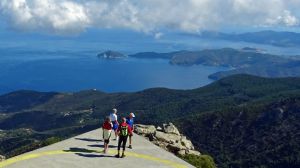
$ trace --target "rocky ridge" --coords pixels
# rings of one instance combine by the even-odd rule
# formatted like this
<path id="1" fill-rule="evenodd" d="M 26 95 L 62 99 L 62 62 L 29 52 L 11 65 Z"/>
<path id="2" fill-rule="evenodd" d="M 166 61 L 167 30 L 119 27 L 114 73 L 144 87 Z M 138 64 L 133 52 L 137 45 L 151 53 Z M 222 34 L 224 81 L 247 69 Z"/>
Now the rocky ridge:
<path id="1" fill-rule="evenodd" d="M 147 138 L 154 144 L 164 149 L 177 155 L 186 155 L 188 154 L 201 155 L 200 151 L 195 150 L 194 146 L 190 140 L 185 136 L 181 134 L 180 133 L 174 124 L 170 123 L 168 124 L 163 124 L 162 128 L 161 126 L 156 127 L 153 125 L 148 125 L 136 124 L 134 128 L 134 132 Z"/>

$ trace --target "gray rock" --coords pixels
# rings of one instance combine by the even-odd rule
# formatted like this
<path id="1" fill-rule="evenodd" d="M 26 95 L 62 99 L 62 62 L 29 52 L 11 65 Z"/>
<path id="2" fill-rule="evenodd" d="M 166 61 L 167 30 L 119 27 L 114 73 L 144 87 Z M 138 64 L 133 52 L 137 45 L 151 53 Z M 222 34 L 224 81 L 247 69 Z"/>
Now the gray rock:
<path id="1" fill-rule="evenodd" d="M 158 140 L 169 143 L 175 143 L 180 141 L 181 137 L 181 136 L 173 134 L 169 134 L 162 132 L 157 131 L 155 135 Z"/>
<path id="2" fill-rule="evenodd" d="M 187 154 L 191 154 L 199 156 L 202 154 L 198 151 L 192 150 L 188 150 Z"/>
<path id="3" fill-rule="evenodd" d="M 155 129 L 158 131 L 163 131 L 163 129 L 159 126 Z"/>
<path id="4" fill-rule="evenodd" d="M 140 135 L 149 136 L 151 134 L 155 134 L 156 130 L 155 126 L 151 125 L 147 125 L 137 124 L 134 126 L 134 132 Z"/>
<path id="5" fill-rule="evenodd" d="M 194 150 L 194 146 L 190 140 L 189 140 L 184 136 L 182 136 L 181 140 L 181 144 L 186 147 L 186 148 L 190 150 Z"/>
<path id="6" fill-rule="evenodd" d="M 171 123 L 167 124 L 163 124 L 163 129 L 165 133 L 173 134 L 178 135 L 180 135 L 179 131 L 177 131 L 179 130 L 175 127 L 176 126 Z"/>
<path id="7" fill-rule="evenodd" d="M 177 154 L 182 155 L 182 156 L 187 154 L 186 150 L 181 150 L 177 152 Z"/>
<path id="8" fill-rule="evenodd" d="M 167 147 L 169 150 L 170 151 L 174 153 L 176 153 L 180 151 L 181 150 L 185 150 L 186 148 L 182 145 L 179 143 L 174 143 L 176 144 L 171 144 L 167 145 Z"/>
<path id="9" fill-rule="evenodd" d="M 201 153 L 195 150 L 193 145 L 191 141 L 187 139 L 187 137 L 181 135 L 176 127 L 171 123 L 167 124 L 163 124 L 163 128 L 159 127 L 155 128 L 155 126 L 151 125 L 143 125 L 139 124 L 135 125 L 135 132 L 138 134 L 148 137 L 150 141 L 154 144 L 166 150 L 175 154 L 184 155 L 188 154 L 201 155 Z"/>

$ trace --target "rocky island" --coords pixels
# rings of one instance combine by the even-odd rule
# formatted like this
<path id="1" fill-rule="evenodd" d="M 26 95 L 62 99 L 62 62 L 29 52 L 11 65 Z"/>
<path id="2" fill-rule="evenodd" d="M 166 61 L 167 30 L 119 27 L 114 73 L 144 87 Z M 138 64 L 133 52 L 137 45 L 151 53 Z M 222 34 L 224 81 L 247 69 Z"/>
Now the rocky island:
<path id="1" fill-rule="evenodd" d="M 121 53 L 116 51 L 109 50 L 104 52 L 103 52 L 97 55 L 98 58 L 105 59 L 119 59 L 126 58 L 127 56 Z"/>

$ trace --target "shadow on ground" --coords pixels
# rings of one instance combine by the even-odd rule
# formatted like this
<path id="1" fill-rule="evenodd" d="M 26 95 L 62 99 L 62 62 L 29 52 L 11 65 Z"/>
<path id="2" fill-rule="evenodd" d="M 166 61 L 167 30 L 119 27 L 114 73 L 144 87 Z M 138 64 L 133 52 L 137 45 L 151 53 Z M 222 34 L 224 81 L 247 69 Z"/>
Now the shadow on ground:
<path id="1" fill-rule="evenodd" d="M 70 152 L 74 153 L 79 156 L 83 157 L 94 158 L 110 157 L 114 157 L 115 156 L 107 155 L 103 155 L 102 152 L 95 150 L 91 150 L 83 148 L 78 148 L 74 147 L 76 148 L 71 148 L 68 150 L 63 150 L 66 152 Z"/>
<path id="2" fill-rule="evenodd" d="M 108 157 L 113 158 L 116 156 L 107 155 L 99 154 L 101 155 L 95 154 L 88 154 L 80 153 L 76 153 L 76 155 L 84 157 L 93 158 L 101 158 Z"/>
<path id="3" fill-rule="evenodd" d="M 104 148 L 104 145 L 102 144 L 95 144 L 91 145 L 87 145 L 90 147 Z M 109 148 L 117 148 L 117 146 L 113 145 L 109 145 Z"/>
<path id="4" fill-rule="evenodd" d="M 75 138 L 76 140 L 80 140 L 90 142 L 102 142 L 103 140 L 98 139 L 84 138 Z"/>

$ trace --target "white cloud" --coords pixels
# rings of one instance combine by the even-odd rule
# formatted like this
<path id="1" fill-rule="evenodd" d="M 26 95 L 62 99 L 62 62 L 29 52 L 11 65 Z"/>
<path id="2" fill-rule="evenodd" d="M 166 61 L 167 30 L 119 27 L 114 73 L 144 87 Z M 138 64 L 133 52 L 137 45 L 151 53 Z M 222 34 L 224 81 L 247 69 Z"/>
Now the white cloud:
<path id="1" fill-rule="evenodd" d="M 68 34 L 79 33 L 90 27 L 97 28 L 123 28 L 150 33 L 155 33 L 158 37 L 161 29 L 169 29 L 190 32 L 198 32 L 202 30 L 222 28 L 223 25 L 238 26 L 298 26 L 300 15 L 297 8 L 300 4 L 299 0 L 0 0 L 0 14 L 13 28 L 25 31 L 39 31 L 58 34 Z"/>
<path id="2" fill-rule="evenodd" d="M 155 33 L 154 36 L 155 39 L 160 39 L 163 35 L 163 33 L 159 32 L 157 33 Z"/>

